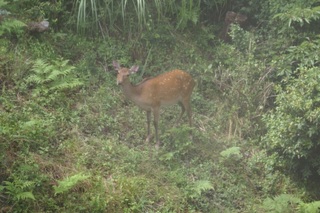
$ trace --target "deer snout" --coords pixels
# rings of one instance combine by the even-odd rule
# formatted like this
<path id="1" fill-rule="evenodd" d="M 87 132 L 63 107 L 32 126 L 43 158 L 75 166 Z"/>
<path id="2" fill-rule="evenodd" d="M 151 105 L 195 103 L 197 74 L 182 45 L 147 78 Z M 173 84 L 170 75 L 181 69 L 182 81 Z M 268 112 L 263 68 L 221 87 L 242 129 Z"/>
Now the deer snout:
<path id="1" fill-rule="evenodd" d="M 116 84 L 117 82 L 117 86 L 118 85 L 122 84 L 123 80 L 122 78 L 118 76 L 117 79 Z"/>

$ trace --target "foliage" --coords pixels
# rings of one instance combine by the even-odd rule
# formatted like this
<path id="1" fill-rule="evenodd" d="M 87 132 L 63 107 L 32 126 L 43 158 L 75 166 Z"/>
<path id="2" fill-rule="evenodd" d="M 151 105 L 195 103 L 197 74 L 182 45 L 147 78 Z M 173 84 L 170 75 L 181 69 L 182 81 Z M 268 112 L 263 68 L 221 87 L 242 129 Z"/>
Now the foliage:
<path id="1" fill-rule="evenodd" d="M 213 186 L 211 182 L 207 180 L 199 180 L 193 183 L 193 184 L 188 191 L 189 191 L 188 195 L 191 199 L 192 198 L 200 197 L 202 193 L 213 189 Z"/>
<path id="2" fill-rule="evenodd" d="M 315 202 L 307 203 L 301 203 L 299 207 L 299 212 L 302 213 L 315 213 L 319 212 L 320 206 L 320 201 L 313 201 Z"/>
<path id="3" fill-rule="evenodd" d="M 19 35 L 22 34 L 23 30 L 23 29 L 26 25 L 22 22 L 18 20 L 14 19 L 8 19 L 4 21 L 0 24 L 0 36 L 7 34 L 15 34 Z"/>
<path id="4" fill-rule="evenodd" d="M 228 45 L 222 45 L 217 49 L 217 53 L 214 60 L 215 64 L 214 66 L 209 65 L 207 69 L 205 69 L 205 74 L 201 76 L 201 86 L 204 93 L 208 92 L 207 96 L 213 93 L 217 95 L 217 100 L 221 99 L 229 103 L 219 109 L 222 111 L 218 113 L 224 121 L 227 117 L 229 122 L 224 122 L 224 129 L 229 132 L 229 137 L 245 137 L 254 134 L 251 130 L 255 130 L 260 131 L 259 128 L 251 128 L 252 126 L 259 125 L 260 121 L 259 118 L 267 108 L 268 98 L 272 91 L 272 82 L 269 81 L 272 70 L 263 63 L 261 63 L 253 57 L 256 43 L 251 41 L 246 44 L 252 44 L 247 47 L 246 54 L 232 46 Z M 252 119 L 247 123 L 242 121 L 244 117 L 251 117 Z M 233 52 L 232 56 L 227 53 Z"/>
<path id="5" fill-rule="evenodd" d="M 276 99 L 277 106 L 275 110 L 264 118 L 267 125 L 268 131 L 264 139 L 266 146 L 269 151 L 276 152 L 279 156 L 295 174 L 298 174 L 305 178 L 309 178 L 313 175 L 320 176 L 320 160 L 317 153 L 320 149 L 318 128 L 319 124 L 319 90 L 319 67 L 314 67 L 312 68 L 303 68 L 297 69 L 295 73 L 297 77 L 289 77 L 285 80 L 286 84 L 285 88 L 278 87 L 277 90 L 278 95 Z"/>
<path id="6" fill-rule="evenodd" d="M 115 30 L 118 24 L 117 20 L 121 18 L 123 31 L 121 32 L 126 34 L 131 32 L 140 33 L 145 29 L 150 27 L 150 23 L 154 20 L 159 22 L 164 21 L 166 22 L 167 17 L 165 16 L 173 17 L 177 14 L 179 14 L 175 17 L 178 28 L 184 29 L 190 20 L 194 25 L 198 23 L 200 10 L 200 0 L 189 0 L 173 1 L 169 0 L 163 1 L 156 0 L 151 2 L 144 0 L 133 0 L 129 1 L 125 0 L 117 1 L 114 0 L 110 1 L 93 1 L 77 0 L 76 2 L 77 12 L 77 26 L 79 31 L 84 31 L 88 29 L 101 32 L 103 37 L 108 33 Z"/>
<path id="7" fill-rule="evenodd" d="M 276 19 L 280 19 L 282 21 L 288 21 L 288 25 L 289 27 L 293 24 L 291 23 L 297 23 L 301 25 L 299 26 L 303 26 L 304 24 L 305 23 L 310 24 L 310 22 L 314 20 L 318 20 L 320 17 L 320 6 L 316 6 L 318 7 L 306 8 L 292 8 L 289 10 L 283 13 L 279 13 L 273 17 Z"/>
<path id="8" fill-rule="evenodd" d="M 232 24 L 230 30 L 230 36 L 232 37 L 232 41 L 233 43 L 237 48 L 239 50 L 242 52 L 246 52 L 249 56 L 250 55 L 254 54 L 255 50 L 257 47 L 255 39 L 251 33 L 242 29 L 239 25 L 235 24 Z"/>
<path id="9" fill-rule="evenodd" d="M 67 177 L 64 179 L 60 181 L 58 181 L 58 185 L 57 186 L 53 186 L 55 193 L 55 195 L 62 193 L 68 192 L 71 189 L 75 186 L 78 182 L 83 181 L 89 178 L 90 176 L 79 173 L 69 177 Z"/>
<path id="10" fill-rule="evenodd" d="M 181 3 L 179 10 L 178 22 L 177 27 L 178 28 L 184 29 L 187 25 L 188 21 L 190 21 L 195 25 L 197 24 L 199 20 L 200 6 L 200 0 L 182 0 Z"/>
<path id="11" fill-rule="evenodd" d="M 88 17 L 87 10 L 86 0 L 77 0 L 76 3 L 76 4 L 79 5 L 78 7 L 77 24 L 77 28 L 78 30 L 85 29 L 84 23 L 85 25 L 86 23 L 86 18 Z M 98 15 L 97 13 L 98 9 L 96 3 L 96 1 L 92 0 L 88 3 L 90 3 L 91 11 L 89 11 L 89 13 L 94 19 L 95 24 L 96 22 L 96 29 L 98 25 Z"/>
<path id="12" fill-rule="evenodd" d="M 26 200 L 28 199 L 35 200 L 35 198 L 32 192 L 33 191 L 27 191 L 31 188 L 34 188 L 34 182 L 30 181 L 20 180 L 22 179 L 17 179 L 12 182 L 8 181 L 4 181 L 2 186 L 1 184 L 0 187 L 0 193 L 3 192 L 11 197 L 13 201 L 17 202 L 21 200 Z"/>
<path id="13" fill-rule="evenodd" d="M 314 40 L 309 40 L 309 39 L 302 41 L 299 45 L 291 46 L 288 48 L 287 53 L 283 59 L 282 63 L 286 64 L 280 68 L 279 66 L 279 69 L 278 76 L 288 76 L 292 75 L 292 69 L 293 71 L 296 67 L 300 67 L 311 68 L 315 66 L 319 66 L 319 57 L 317 53 L 316 55 L 316 51 L 320 46 L 320 40 L 318 35 Z"/>
<path id="14" fill-rule="evenodd" d="M 66 26 L 67 18 L 69 17 L 67 9 L 70 2 L 66 1 L 49 1 L 33 0 L 15 1 L 10 0 L 6 1 L 11 3 L 3 6 L 14 15 L 14 17 L 27 23 L 31 21 L 40 22 L 38 21 L 48 20 L 50 24 L 50 28 L 54 29 L 58 29 L 62 26 Z"/>
<path id="15" fill-rule="evenodd" d="M 190 132 L 190 127 L 185 125 L 183 125 L 179 128 L 174 128 L 169 129 L 167 134 L 164 135 L 168 138 L 162 143 L 165 143 L 168 139 L 168 143 L 163 146 L 166 146 L 171 151 L 167 152 L 162 156 L 161 156 L 160 160 L 171 160 L 175 158 L 176 157 L 187 156 L 191 153 L 189 153 L 192 149 L 193 145 L 191 140 L 189 136 Z"/>
<path id="16" fill-rule="evenodd" d="M 292 46 L 299 44 L 306 38 L 313 38 L 318 32 L 316 27 L 317 23 L 317 0 L 311 0 L 303 1 L 299 0 L 287 1 L 269 0 L 262 3 L 256 1 L 252 1 L 252 7 L 255 6 L 258 11 L 255 14 L 258 23 L 265 26 L 262 28 L 258 28 L 255 36 L 258 36 L 260 49 L 259 54 L 264 53 L 262 56 L 268 56 L 263 59 L 268 61 L 272 59 L 274 62 L 275 74 L 284 67 L 292 67 L 289 61 L 283 61 L 283 57 L 285 57 L 288 49 Z M 305 11 L 311 10 L 315 10 L 312 16 L 305 14 Z"/>
<path id="17" fill-rule="evenodd" d="M 32 69 L 33 73 L 26 79 L 27 83 L 30 85 L 34 84 L 36 88 L 34 90 L 34 96 L 42 95 L 46 95 L 49 93 L 59 92 L 76 88 L 84 84 L 75 76 L 74 71 L 75 67 L 68 65 L 68 60 L 54 60 L 50 63 L 46 62 L 47 61 L 41 59 L 37 59 L 34 63 Z"/>
<path id="18" fill-rule="evenodd" d="M 282 194 L 273 198 L 268 198 L 264 200 L 263 204 L 263 208 L 264 208 L 266 212 L 279 213 L 291 213 L 295 212 L 299 205 L 299 204 L 303 202 L 300 199 L 288 194 Z"/>
<path id="19" fill-rule="evenodd" d="M 8 3 L 3 0 L 0 0 L 0 7 L 2 7 Z M 1 10 L 1 12 L 2 12 L 2 11 Z M 1 13 L 1 15 L 2 15 L 2 14 Z"/>
<path id="20" fill-rule="evenodd" d="M 290 194 L 282 194 L 272 198 L 266 198 L 263 202 L 263 208 L 265 212 L 280 213 L 289 213 L 293 212 L 306 213 L 315 213 L 319 212 L 320 205 L 319 201 L 308 203 L 303 202 L 302 200 Z"/>
<path id="21" fill-rule="evenodd" d="M 233 147 L 229 148 L 225 150 L 220 153 L 221 156 L 227 159 L 229 158 L 240 159 L 242 158 L 242 156 L 240 152 L 240 147 Z"/>

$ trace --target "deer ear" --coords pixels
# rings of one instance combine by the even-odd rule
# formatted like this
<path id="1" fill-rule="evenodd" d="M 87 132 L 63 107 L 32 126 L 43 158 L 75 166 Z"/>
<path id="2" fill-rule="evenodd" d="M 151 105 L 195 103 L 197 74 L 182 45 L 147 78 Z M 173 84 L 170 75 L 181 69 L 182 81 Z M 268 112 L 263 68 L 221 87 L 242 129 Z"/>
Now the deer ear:
<path id="1" fill-rule="evenodd" d="M 120 68 L 120 66 L 118 62 L 117 61 L 113 61 L 113 65 L 115 70 L 119 70 Z"/>
<path id="2" fill-rule="evenodd" d="M 137 72 L 139 68 L 139 66 L 135 65 L 131 67 L 130 70 L 130 74 L 133 73 Z"/>

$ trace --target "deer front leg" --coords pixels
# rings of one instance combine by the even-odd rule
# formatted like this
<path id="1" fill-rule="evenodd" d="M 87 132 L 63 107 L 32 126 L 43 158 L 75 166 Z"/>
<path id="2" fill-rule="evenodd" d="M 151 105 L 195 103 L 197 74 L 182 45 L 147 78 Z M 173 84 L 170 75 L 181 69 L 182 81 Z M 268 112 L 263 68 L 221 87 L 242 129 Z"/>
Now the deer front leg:
<path id="1" fill-rule="evenodd" d="M 158 134 L 158 126 L 159 116 L 160 110 L 158 107 L 153 109 L 154 121 L 155 134 L 156 140 L 156 148 L 158 148 L 160 144 L 160 142 Z"/>
<path id="2" fill-rule="evenodd" d="M 149 143 L 151 136 L 150 128 L 151 116 L 151 111 L 147 111 L 146 114 L 147 112 L 147 135 L 146 142 Z"/>

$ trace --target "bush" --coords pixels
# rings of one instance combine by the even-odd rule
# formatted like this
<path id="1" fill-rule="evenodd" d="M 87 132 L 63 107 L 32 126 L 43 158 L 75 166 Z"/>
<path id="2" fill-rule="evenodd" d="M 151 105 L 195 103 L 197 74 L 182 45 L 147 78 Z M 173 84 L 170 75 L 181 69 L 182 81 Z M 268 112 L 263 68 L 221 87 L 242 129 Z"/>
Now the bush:
<path id="1" fill-rule="evenodd" d="M 295 197 L 291 195 L 286 194 L 282 194 L 278 196 L 277 196 L 274 198 L 268 198 L 264 200 L 263 204 L 263 208 L 264 208 L 266 212 L 275 213 L 292 213 L 296 212 L 296 210 L 299 204 L 302 203 L 300 199 Z"/>
<path id="2" fill-rule="evenodd" d="M 308 179 L 313 176 L 320 176 L 320 158 L 319 154 L 320 148 L 319 134 L 320 116 L 320 88 L 319 84 L 320 78 L 319 74 L 320 69 L 316 67 L 312 68 L 301 68 L 296 70 L 295 75 L 298 77 L 289 77 L 285 80 L 286 84 L 285 88 L 277 87 L 277 91 L 278 95 L 276 99 L 277 106 L 275 110 L 263 117 L 268 129 L 268 132 L 263 140 L 268 151 L 276 154 L 281 161 L 285 163 L 287 169 L 291 170 L 292 174 L 297 174 L 305 179 Z"/>

